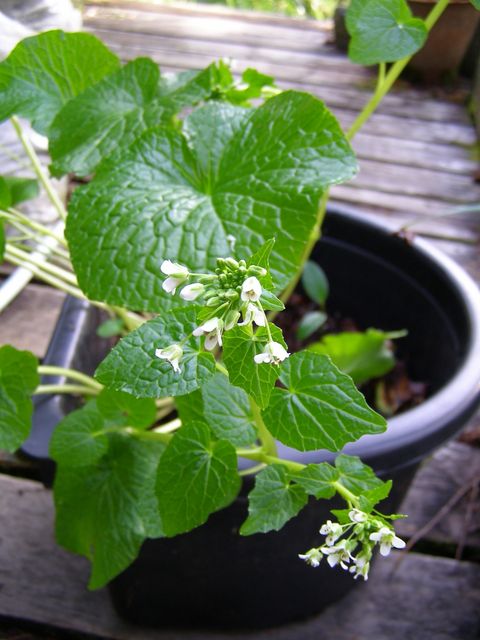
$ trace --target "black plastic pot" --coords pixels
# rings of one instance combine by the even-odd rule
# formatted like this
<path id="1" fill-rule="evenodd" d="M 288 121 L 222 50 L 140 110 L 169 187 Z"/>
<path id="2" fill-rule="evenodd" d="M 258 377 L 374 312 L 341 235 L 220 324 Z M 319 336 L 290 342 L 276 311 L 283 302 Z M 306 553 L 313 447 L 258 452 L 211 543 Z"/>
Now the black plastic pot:
<path id="1" fill-rule="evenodd" d="M 353 216 L 331 211 L 327 216 L 323 238 L 316 248 L 314 256 L 326 271 L 331 284 L 330 308 L 356 319 L 360 325 L 388 330 L 407 328 L 410 335 L 400 343 L 411 364 L 410 377 L 429 382 L 431 395 L 422 405 L 392 419 L 385 434 L 365 437 L 344 449 L 347 453 L 358 455 L 384 477 L 394 479 L 394 489 L 385 508 L 395 510 L 403 497 L 421 459 L 456 433 L 473 412 L 480 400 L 480 295 L 476 286 L 463 270 L 427 243 L 419 240 L 411 245 L 380 227 Z M 323 542 L 317 531 L 335 504 L 313 501 L 279 532 L 241 538 L 237 532 L 247 513 L 246 494 L 254 481 L 246 478 L 242 493 L 232 506 L 210 517 L 206 526 L 172 539 L 149 540 L 143 545 L 139 558 L 110 585 L 115 608 L 123 617 L 140 624 L 166 627 L 259 628 L 277 625 L 312 615 L 343 595 L 355 584 L 350 575 L 322 564 L 318 569 L 309 568 L 297 558 L 297 554 Z M 72 336 L 90 369 L 103 354 L 94 352 L 92 339 L 81 329 Z M 302 462 L 316 462 L 333 459 L 333 454 L 323 451 L 300 453 L 279 445 L 280 454 Z M 88 313 L 81 309 L 81 325 L 86 328 Z M 59 325 L 52 344 L 64 331 Z M 57 358 L 52 345 L 48 357 Z M 35 432 L 30 442 L 39 442 Z"/>

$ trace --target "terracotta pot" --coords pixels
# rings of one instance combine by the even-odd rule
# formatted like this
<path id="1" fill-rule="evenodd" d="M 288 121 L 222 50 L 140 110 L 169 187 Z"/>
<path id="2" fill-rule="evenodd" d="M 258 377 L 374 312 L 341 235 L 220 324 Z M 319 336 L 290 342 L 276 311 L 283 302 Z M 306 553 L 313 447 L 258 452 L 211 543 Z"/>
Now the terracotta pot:
<path id="1" fill-rule="evenodd" d="M 475 9 L 469 0 L 451 0 L 449 5 L 433 28 L 424 46 L 413 58 L 409 64 L 409 68 L 418 72 L 425 81 L 436 81 L 446 74 L 455 72 L 459 67 L 474 33 L 480 17 L 480 12 Z M 435 1 L 431 0 L 409 0 L 409 5 L 413 14 L 423 19 L 429 14 Z"/>

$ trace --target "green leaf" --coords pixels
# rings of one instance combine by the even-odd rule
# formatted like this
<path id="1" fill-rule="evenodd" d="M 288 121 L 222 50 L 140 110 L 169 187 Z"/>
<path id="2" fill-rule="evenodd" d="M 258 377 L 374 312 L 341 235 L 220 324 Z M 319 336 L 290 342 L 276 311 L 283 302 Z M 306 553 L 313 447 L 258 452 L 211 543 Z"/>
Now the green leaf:
<path id="1" fill-rule="evenodd" d="M 260 299 L 260 302 L 265 310 L 270 310 L 281 311 L 285 309 L 285 306 L 282 301 L 278 298 L 270 291 L 263 289 Z"/>
<path id="2" fill-rule="evenodd" d="M 250 106 L 252 99 L 261 98 L 264 87 L 275 87 L 275 80 L 273 77 L 263 74 L 252 68 L 247 68 L 242 75 L 240 84 L 229 88 L 223 95 L 230 103 L 242 106 Z"/>
<path id="3" fill-rule="evenodd" d="M 266 269 L 267 273 L 265 276 L 259 278 L 260 283 L 262 284 L 264 297 L 272 296 L 275 300 L 279 300 L 270 292 L 273 288 L 273 283 L 270 272 L 270 258 L 275 242 L 275 238 L 271 238 L 261 246 L 247 261 L 247 266 L 257 265 Z M 281 301 L 277 301 L 281 303 Z"/>
<path id="4" fill-rule="evenodd" d="M 10 54 L 0 65 L 0 122 L 15 114 L 30 119 L 32 125 L 39 133 L 46 134 L 55 116 L 68 101 L 120 66 L 118 58 L 96 38 L 92 35 L 84 33 L 67 33 L 57 30 L 27 38 L 20 42 Z"/>
<path id="5" fill-rule="evenodd" d="M 250 395 L 262 409 L 268 405 L 271 393 L 280 372 L 279 366 L 267 364 L 257 364 L 254 360 L 255 355 L 262 353 L 268 340 L 268 336 L 265 329 L 260 327 L 254 335 L 251 327 L 242 327 L 238 325 L 231 330 L 225 333 L 223 339 L 223 351 L 224 363 L 228 370 L 231 384 L 240 387 Z M 281 331 L 275 325 L 269 324 L 273 340 L 286 347 Z"/>
<path id="6" fill-rule="evenodd" d="M 29 351 L 20 351 L 7 345 L 0 348 L 0 448 L 12 452 L 16 451 L 28 436 L 30 432 L 33 406 L 30 396 L 39 383 L 39 377 L 37 371 L 38 361 Z"/>
<path id="7" fill-rule="evenodd" d="M 276 233 L 276 241 L 271 256 L 271 268 L 277 289 L 281 290 L 296 272 L 316 218 L 319 200 L 326 186 L 352 177 L 356 167 L 352 151 L 335 119 L 319 100 L 302 92 L 285 92 L 254 110 L 235 109 L 229 105 L 210 103 L 196 110 L 185 122 L 185 134 L 165 128 L 147 131 L 112 165 L 106 160 L 91 183 L 75 191 L 71 201 L 66 231 L 74 266 L 81 288 L 89 297 L 137 309 L 155 311 L 162 307 L 162 281 L 158 268 L 164 258 L 177 261 L 196 271 L 215 268 L 217 257 L 232 255 L 232 237 L 237 257 L 249 256 Z"/>
<path id="8" fill-rule="evenodd" d="M 395 366 L 395 358 L 390 341 L 391 339 L 405 336 L 406 332 L 402 331 L 387 333 L 374 329 L 369 329 L 365 332 L 347 332 L 325 336 L 322 340 L 309 346 L 308 350 L 321 354 L 328 355 L 339 369 L 352 377 L 356 384 L 360 384 L 372 378 L 379 377 L 389 372 Z"/>
<path id="9" fill-rule="evenodd" d="M 352 0 L 347 11 L 346 20 L 347 29 L 351 37 L 348 52 L 350 59 L 354 62 L 365 65 L 370 65 L 385 62 L 393 62 L 411 55 L 422 47 L 428 35 L 428 31 L 422 19 L 413 17 L 406 0 L 384 0 L 380 2 L 376 0 Z"/>
<path id="10" fill-rule="evenodd" d="M 97 397 L 97 406 L 106 423 L 121 426 L 129 426 L 142 429 L 152 426 L 156 418 L 156 406 L 155 401 L 151 398 L 136 398 L 130 394 L 111 390 L 112 389 L 103 389 Z"/>
<path id="11" fill-rule="evenodd" d="M 306 293 L 312 301 L 322 306 L 324 305 L 329 294 L 329 284 L 326 276 L 323 270 L 318 264 L 312 261 L 307 261 L 302 275 L 302 284 Z"/>
<path id="12" fill-rule="evenodd" d="M 56 537 L 60 545 L 73 552 L 83 555 L 92 561 L 92 572 L 89 587 L 93 589 L 100 588 L 127 567 L 135 558 L 145 538 L 162 536 L 162 526 L 156 505 L 155 488 L 156 469 L 165 445 L 160 443 L 139 441 L 112 433 L 109 437 L 109 451 L 95 465 L 78 467 L 60 464 L 57 469 L 54 487 L 54 494 L 56 509 Z"/>
<path id="13" fill-rule="evenodd" d="M 298 340 L 304 340 L 311 336 L 316 331 L 324 325 L 328 317 L 326 313 L 319 311 L 313 311 L 305 314 L 302 318 L 298 326 L 296 333 Z"/>
<path id="14" fill-rule="evenodd" d="M 392 481 L 390 480 L 385 482 L 380 485 L 365 492 L 360 495 L 359 500 L 359 505 L 361 510 L 369 514 L 377 504 L 388 496 L 391 490 L 392 485 Z"/>
<path id="15" fill-rule="evenodd" d="M 173 107 L 160 100 L 158 96 L 159 68 L 152 60 L 140 58 L 130 62 L 122 68 L 107 76 L 94 86 L 66 104 L 56 117 L 50 129 L 50 141 L 49 150 L 53 161 L 50 167 L 51 174 L 58 177 L 70 171 L 80 176 L 85 176 L 93 172 L 97 165 L 114 151 L 116 157 L 147 129 L 165 123 L 173 114 Z"/>
<path id="16" fill-rule="evenodd" d="M 254 443 L 257 438 L 257 432 L 250 402 L 246 393 L 241 389 L 230 384 L 226 375 L 218 373 L 204 384 L 201 389 L 196 391 L 189 395 L 176 398 L 175 402 L 183 424 L 196 421 L 207 422 L 213 432 L 217 438 L 227 440 L 238 447 L 244 447 Z"/>
<path id="17" fill-rule="evenodd" d="M 480 10 L 480 0 L 470 0 L 472 5 L 478 10 Z"/>
<path id="18" fill-rule="evenodd" d="M 231 384 L 227 376 L 220 373 L 209 380 L 201 389 L 204 406 L 205 418 L 217 438 L 227 440 L 239 447 L 247 446 L 255 442 L 257 436 L 257 432 L 250 402 L 248 395 L 240 388 Z"/>
<path id="19" fill-rule="evenodd" d="M 284 466 L 274 464 L 260 472 L 256 477 L 254 489 L 249 493 L 249 515 L 240 528 L 240 535 L 247 535 L 281 529 L 286 522 L 298 514 L 301 509 L 306 505 L 308 498 L 303 488 L 297 484 L 293 483 L 287 471 Z"/>
<path id="20" fill-rule="evenodd" d="M 209 427 L 203 423 L 197 422 L 185 425 L 175 434 L 162 457 L 158 473 L 156 489 L 164 531 L 167 536 L 171 536 L 188 531 L 204 523 L 212 513 L 230 504 L 235 498 L 240 488 L 240 479 L 237 472 L 237 461 L 235 449 L 231 443 L 224 440 L 214 440 Z"/>
<path id="21" fill-rule="evenodd" d="M 340 474 L 338 470 L 325 462 L 317 464 L 309 464 L 299 473 L 293 476 L 295 481 L 310 495 L 312 495 L 318 499 L 328 499 L 334 496 L 337 490 L 331 484 L 339 480 Z"/>
<path id="22" fill-rule="evenodd" d="M 159 95 L 165 103 L 170 104 L 174 113 L 178 113 L 182 108 L 194 106 L 202 101 L 217 96 L 219 90 L 225 81 L 228 81 L 228 77 L 230 72 L 224 63 L 220 60 L 209 65 L 205 69 L 198 71 L 186 71 L 174 74 L 166 74 L 161 77 L 159 87 Z"/>
<path id="23" fill-rule="evenodd" d="M 2 176 L 0 179 L 0 205 L 2 208 L 6 208 L 10 206 L 14 206 L 20 203 L 37 197 L 39 193 L 39 186 L 36 179 L 8 176 Z"/>
<path id="24" fill-rule="evenodd" d="M 110 318 L 99 325 L 96 332 L 99 337 L 106 338 L 122 335 L 121 334 L 124 328 L 124 324 L 122 319 L 118 318 Z"/>
<path id="25" fill-rule="evenodd" d="M 108 439 L 105 429 L 105 421 L 97 406 L 97 402 L 93 399 L 83 407 L 67 415 L 57 426 L 52 437 L 49 450 L 52 458 L 58 463 L 76 467 L 94 464 L 98 460 L 108 451 Z"/>
<path id="26" fill-rule="evenodd" d="M 280 365 L 280 380 L 285 388 L 275 388 L 272 393 L 269 405 L 263 413 L 265 423 L 270 432 L 284 444 L 302 451 L 321 449 L 340 451 L 346 443 L 356 440 L 368 433 L 380 433 L 386 430 L 386 422 L 381 416 L 369 408 L 363 396 L 355 387 L 351 379 L 346 375 L 340 372 L 327 356 L 304 351 L 294 354 Z"/>
<path id="27" fill-rule="evenodd" d="M 340 454 L 335 461 L 335 465 L 341 476 L 340 481 L 346 488 L 356 495 L 376 489 L 384 484 L 375 474 L 372 469 L 361 461 L 359 457 Z"/>
<path id="28" fill-rule="evenodd" d="M 120 341 L 98 368 L 96 372 L 97 379 L 106 386 L 117 391 L 122 391 L 141 398 L 154 398 L 184 395 L 190 393 L 207 381 L 215 372 L 215 361 L 212 355 L 200 349 L 199 340 L 191 335 L 197 325 L 195 307 L 174 310 L 165 316 L 160 316 L 145 323 Z M 179 343 L 186 339 L 182 347 L 184 352 L 180 362 L 180 372 L 176 372 L 168 361 L 155 356 L 155 350 Z"/>

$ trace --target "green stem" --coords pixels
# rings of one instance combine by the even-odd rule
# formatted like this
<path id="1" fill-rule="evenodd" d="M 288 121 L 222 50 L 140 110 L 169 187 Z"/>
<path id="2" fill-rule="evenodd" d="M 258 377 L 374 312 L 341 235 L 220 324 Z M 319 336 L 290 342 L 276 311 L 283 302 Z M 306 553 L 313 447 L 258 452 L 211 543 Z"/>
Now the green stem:
<path id="1" fill-rule="evenodd" d="M 125 433 L 141 440 L 145 440 L 161 442 L 167 444 L 168 444 L 173 436 L 169 433 L 161 433 L 154 431 L 146 431 L 138 429 L 131 427 L 126 427 L 124 430 Z"/>
<path id="2" fill-rule="evenodd" d="M 49 263 L 45 255 L 45 259 L 26 252 L 13 245 L 9 242 L 7 242 L 6 248 L 9 253 L 18 259 L 38 267 L 54 276 L 59 278 L 67 283 L 76 287 L 78 286 L 76 278 L 73 273 L 53 264 Z"/>
<path id="3" fill-rule="evenodd" d="M 358 497 L 341 484 L 340 482 L 334 481 L 332 484 L 338 494 L 344 498 L 348 503 L 358 508 Z"/>
<path id="4" fill-rule="evenodd" d="M 62 376 L 77 381 L 98 391 L 103 390 L 103 385 L 98 382 L 90 376 L 81 372 L 72 369 L 55 366 L 45 365 L 39 365 L 37 370 L 40 375 L 55 376 Z"/>
<path id="5" fill-rule="evenodd" d="M 7 212 L 4 211 L 0 212 L 18 220 L 22 224 L 42 234 L 53 238 L 60 244 L 66 247 L 67 245 L 65 238 L 61 236 L 52 230 L 45 226 L 29 218 L 25 215 L 13 207 L 9 207 Z"/>
<path id="6" fill-rule="evenodd" d="M 154 433 L 167 434 L 177 430 L 182 426 L 181 418 L 176 418 L 172 420 L 155 428 L 152 432 Z"/>
<path id="7" fill-rule="evenodd" d="M 91 395 L 98 395 L 99 391 L 91 387 L 80 385 L 74 385 L 67 384 L 63 385 L 39 385 L 34 392 L 34 395 L 45 394 L 68 394 Z"/>
<path id="8" fill-rule="evenodd" d="M 294 472 L 298 472 L 304 469 L 306 465 L 281 458 L 275 455 L 268 455 L 263 448 L 247 449 L 249 448 L 240 448 L 236 450 L 237 456 L 267 464 L 280 464 L 287 467 L 289 469 Z"/>
<path id="9" fill-rule="evenodd" d="M 228 371 L 222 364 L 217 361 L 216 361 L 215 365 L 217 370 L 219 371 L 228 377 L 229 376 Z"/>
<path id="10" fill-rule="evenodd" d="M 265 425 L 260 409 L 254 400 L 250 397 L 250 404 L 252 413 L 258 432 L 260 440 L 262 444 L 262 449 L 266 455 L 270 455 L 277 456 L 277 449 L 275 440 Z"/>
<path id="11" fill-rule="evenodd" d="M 62 220 L 66 220 L 67 214 L 66 210 L 51 182 L 44 172 L 43 168 L 37 155 L 30 141 L 25 134 L 16 116 L 12 116 L 11 119 L 12 124 L 23 147 L 32 165 L 34 171 L 38 179 L 44 188 L 52 204 L 55 208 L 59 216 Z"/>

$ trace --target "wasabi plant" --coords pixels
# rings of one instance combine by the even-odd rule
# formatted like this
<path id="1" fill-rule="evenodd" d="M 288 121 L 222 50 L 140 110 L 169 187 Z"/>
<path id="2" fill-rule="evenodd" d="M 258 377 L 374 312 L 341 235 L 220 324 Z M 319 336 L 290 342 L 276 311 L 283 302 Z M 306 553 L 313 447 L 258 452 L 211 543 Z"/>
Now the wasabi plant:
<path id="1" fill-rule="evenodd" d="M 192 530 L 237 498 L 245 474 L 257 474 L 240 536 L 278 530 L 312 499 L 340 498 L 345 504 L 325 523 L 317 523 L 325 541 L 321 547 L 290 550 L 314 568 L 323 560 L 366 580 L 374 547 L 383 555 L 404 545 L 392 529 L 396 514 L 384 514 L 376 507 L 388 494 L 392 483 L 382 481 L 357 458 L 339 453 L 334 463 L 301 464 L 278 456 L 277 441 L 299 451 L 325 449 L 338 453 L 350 441 L 386 430 L 386 420 L 369 407 L 349 375 L 334 363 L 325 344 L 292 353 L 274 321 L 297 284 L 320 233 L 329 186 L 352 178 L 358 168 L 349 141 L 373 112 L 448 3 L 440 0 L 425 21 L 412 17 L 404 0 L 352 0 L 347 18 L 353 61 L 379 65 L 378 85 L 373 95 L 346 135 L 321 100 L 299 91 L 279 91 L 271 78 L 249 68 L 237 83 L 224 61 L 197 72 L 163 75 L 152 59 L 139 58 L 124 64 L 94 36 L 53 31 L 23 40 L 0 65 L 0 121 L 10 118 L 38 181 L 0 179 L 0 217 L 9 233 L 0 235 L 0 246 L 9 264 L 26 266 L 36 277 L 72 295 L 87 299 L 110 315 L 98 333 L 122 337 L 91 377 L 81 372 L 39 364 L 33 355 L 7 346 L 0 347 L 0 447 L 14 452 L 30 434 L 33 394 L 72 393 L 85 400 L 59 423 L 51 442 L 51 455 L 57 464 L 54 492 L 58 543 L 92 560 L 91 588 L 99 588 L 133 562 L 145 538 L 172 536 Z M 38 184 L 45 190 L 66 229 L 51 229 L 21 214 L 16 205 L 36 191 Z M 50 157 L 49 176 L 32 147 L 20 119 L 48 138 Z M 85 179 L 64 207 L 49 179 L 69 174 Z M 385 371 L 385 340 L 392 336 L 376 331 L 364 338 L 364 361 L 378 356 Z M 40 376 L 63 375 L 66 384 L 40 383 Z M 239 472 L 238 459 L 251 461 L 251 466 Z"/>

